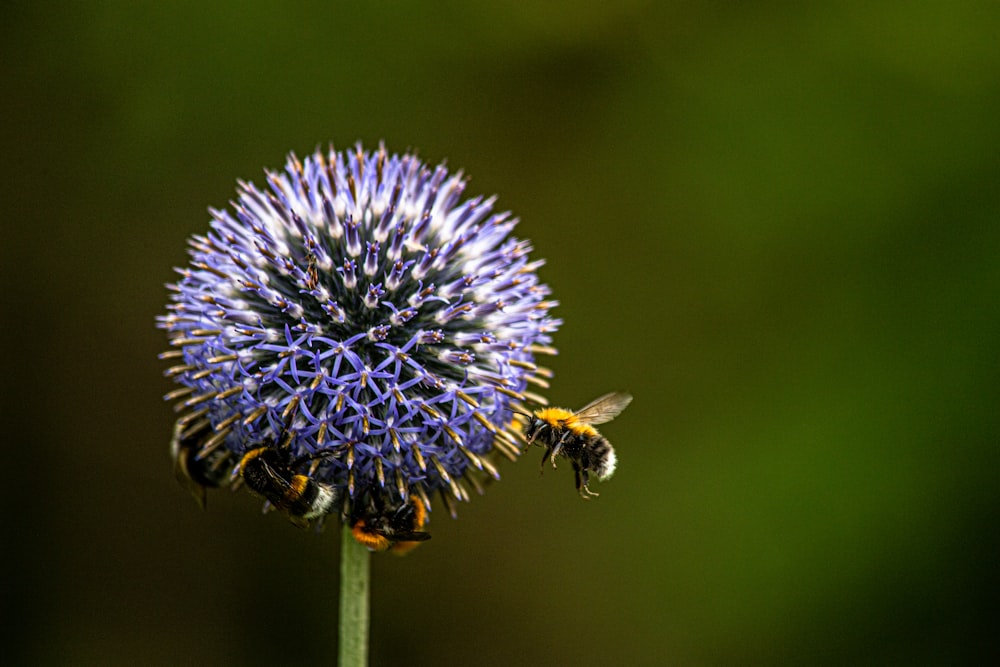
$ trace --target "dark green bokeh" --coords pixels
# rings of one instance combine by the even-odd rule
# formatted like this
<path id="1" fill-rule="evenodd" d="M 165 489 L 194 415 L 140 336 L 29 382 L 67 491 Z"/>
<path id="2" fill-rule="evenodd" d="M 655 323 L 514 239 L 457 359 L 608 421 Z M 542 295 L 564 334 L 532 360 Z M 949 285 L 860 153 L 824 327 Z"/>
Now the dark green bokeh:
<path id="1" fill-rule="evenodd" d="M 992 2 L 734 6 L 634 1 L 530 8 L 530 3 L 313 3 L 165 3 L 158 9 L 111 3 L 25 5 L 0 9 L 4 226 L 2 260 L 6 444 L 7 655 L 30 664 L 332 664 L 336 653 L 337 535 L 300 532 L 244 495 L 214 494 L 204 515 L 173 481 L 166 449 L 172 421 L 154 317 L 163 311 L 172 267 L 186 263 L 185 238 L 207 228 L 206 206 L 225 206 L 236 184 L 320 144 L 385 143 L 469 173 L 471 193 L 493 194 L 523 220 L 517 233 L 532 239 L 564 321 L 550 398 L 572 408 L 611 388 L 631 390 L 637 400 L 606 432 L 619 450 L 620 470 L 590 504 L 575 497 L 570 470 L 537 472 L 540 450 L 501 470 L 505 480 L 461 509 L 459 521 L 434 513 L 434 540 L 404 559 L 374 558 L 372 664 L 956 664 L 974 658 L 996 628 L 998 461 L 1000 181 L 1000 12 Z"/>

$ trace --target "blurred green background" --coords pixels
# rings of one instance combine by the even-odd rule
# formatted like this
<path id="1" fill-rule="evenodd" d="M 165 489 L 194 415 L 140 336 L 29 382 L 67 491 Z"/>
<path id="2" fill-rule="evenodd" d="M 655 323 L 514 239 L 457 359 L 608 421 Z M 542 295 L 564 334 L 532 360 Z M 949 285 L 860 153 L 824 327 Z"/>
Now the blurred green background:
<path id="1" fill-rule="evenodd" d="M 225 207 L 239 178 L 261 181 L 262 170 L 321 145 L 377 144 L 467 171 L 471 194 L 497 194 L 548 263 L 541 273 L 561 302 L 552 402 L 573 408 L 610 389 L 630 390 L 637 399 L 623 416 L 604 430 L 620 452 L 619 471 L 592 503 L 578 500 L 568 468 L 537 475 L 540 450 L 501 468 L 504 480 L 461 508 L 457 522 L 435 512 L 432 541 L 406 558 L 374 557 L 371 664 L 449 665 L 568 664 L 960 664 L 981 655 L 997 628 L 1000 390 L 1000 195 L 1000 8 L 993 2 L 764 3 L 530 3 L 498 0 L 488 3 L 4 3 L 0 45 L 3 226 L 2 254 L 5 446 L 5 664 L 332 664 L 336 653 L 338 535 L 299 531 L 245 494 L 214 493 L 204 514 L 174 482 L 167 452 L 173 414 L 160 397 L 172 388 L 156 355 L 167 346 L 153 319 L 164 310 L 173 267 L 186 263 L 185 237 L 207 230 L 207 206 Z"/>

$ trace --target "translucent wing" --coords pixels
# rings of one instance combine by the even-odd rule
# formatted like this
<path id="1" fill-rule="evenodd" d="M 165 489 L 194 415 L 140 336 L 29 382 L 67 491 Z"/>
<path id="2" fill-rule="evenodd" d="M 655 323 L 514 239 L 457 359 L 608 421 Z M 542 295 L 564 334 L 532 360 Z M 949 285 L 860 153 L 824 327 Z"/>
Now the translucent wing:
<path id="1" fill-rule="evenodd" d="M 391 536 L 391 540 L 399 542 L 415 541 L 413 542 L 425 541 L 431 539 L 430 533 L 419 531 L 411 531 L 398 533 Z"/>
<path id="2" fill-rule="evenodd" d="M 277 491 L 276 495 L 280 498 L 291 498 L 295 497 L 299 494 L 293 487 L 290 479 L 283 476 L 280 471 L 265 461 L 261 461 L 264 473 L 272 487 L 271 491 Z M 290 476 L 293 474 L 289 471 Z"/>
<path id="3" fill-rule="evenodd" d="M 594 425 L 601 424 L 611 421 L 627 407 L 633 398 L 630 394 L 618 392 L 611 392 L 596 399 L 578 411 L 573 415 L 580 421 Z"/>

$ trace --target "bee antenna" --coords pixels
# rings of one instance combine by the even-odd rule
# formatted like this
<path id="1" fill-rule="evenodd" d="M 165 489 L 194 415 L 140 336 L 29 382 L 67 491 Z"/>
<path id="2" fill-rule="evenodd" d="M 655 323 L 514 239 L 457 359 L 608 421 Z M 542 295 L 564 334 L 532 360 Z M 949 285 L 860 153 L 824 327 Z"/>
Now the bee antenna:
<path id="1" fill-rule="evenodd" d="M 512 408 L 511 407 L 511 412 L 515 414 L 521 415 L 529 418 L 533 416 L 529 413 L 523 412 L 523 411 Z"/>

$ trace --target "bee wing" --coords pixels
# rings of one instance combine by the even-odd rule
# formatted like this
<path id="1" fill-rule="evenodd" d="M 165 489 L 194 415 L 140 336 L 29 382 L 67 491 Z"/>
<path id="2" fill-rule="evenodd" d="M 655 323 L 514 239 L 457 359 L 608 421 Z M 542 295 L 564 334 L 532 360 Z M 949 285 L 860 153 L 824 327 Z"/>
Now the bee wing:
<path id="1" fill-rule="evenodd" d="M 281 491 L 282 495 L 287 495 L 293 492 L 293 488 L 290 480 L 281 475 L 276 469 L 266 462 L 262 462 L 265 473 L 268 479 L 275 487 Z"/>
<path id="2" fill-rule="evenodd" d="M 633 398 L 630 394 L 618 392 L 611 392 L 596 399 L 578 411 L 573 415 L 580 421 L 594 425 L 602 424 L 611 421 L 627 407 Z"/>
<path id="3" fill-rule="evenodd" d="M 416 542 L 425 541 L 432 538 L 429 532 L 411 531 L 409 532 L 403 532 L 394 534 L 391 539 L 397 542 Z"/>

